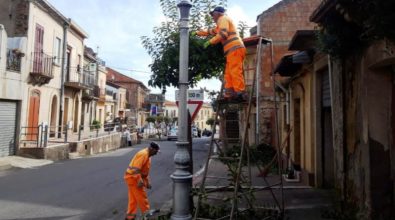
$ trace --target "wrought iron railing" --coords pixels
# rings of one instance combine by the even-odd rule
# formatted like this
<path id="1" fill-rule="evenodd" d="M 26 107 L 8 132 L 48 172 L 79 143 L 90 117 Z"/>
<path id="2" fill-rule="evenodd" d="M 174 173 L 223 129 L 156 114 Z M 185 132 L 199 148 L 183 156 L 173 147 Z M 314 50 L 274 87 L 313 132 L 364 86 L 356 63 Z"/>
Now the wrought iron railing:
<path id="1" fill-rule="evenodd" d="M 18 51 L 20 50 L 14 49 L 7 49 L 7 56 L 6 69 L 9 70 L 13 71 L 20 72 L 21 68 L 21 58 L 23 55 L 24 54 Z"/>
<path id="2" fill-rule="evenodd" d="M 90 87 L 94 87 L 96 85 L 95 80 L 95 75 L 91 73 L 93 72 L 88 71 L 84 71 L 82 74 L 82 82 L 83 84 L 88 86 Z"/>
<path id="3" fill-rule="evenodd" d="M 52 69 L 53 61 L 53 57 L 50 56 L 42 52 L 33 52 L 32 55 L 33 60 L 31 72 L 32 74 L 43 75 L 48 77 L 53 78 L 53 73 Z"/>

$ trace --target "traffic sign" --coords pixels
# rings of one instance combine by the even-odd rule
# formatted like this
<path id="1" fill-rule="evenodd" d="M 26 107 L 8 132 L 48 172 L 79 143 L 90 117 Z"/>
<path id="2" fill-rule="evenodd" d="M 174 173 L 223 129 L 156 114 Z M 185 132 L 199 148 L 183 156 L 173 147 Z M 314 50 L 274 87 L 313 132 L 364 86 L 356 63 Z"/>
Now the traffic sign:
<path id="1" fill-rule="evenodd" d="M 189 102 L 188 100 L 187 107 L 189 112 L 191 116 L 191 121 L 193 121 L 197 115 L 197 114 L 201 108 L 203 103 L 203 101 L 194 101 L 190 100 Z M 178 103 L 180 102 L 176 101 L 177 106 L 180 104 Z"/>
<path id="2" fill-rule="evenodd" d="M 203 101 L 204 99 L 204 90 L 202 89 L 198 90 L 188 90 L 188 94 L 187 98 L 188 102 L 189 100 L 194 101 Z M 179 101 L 179 90 L 176 90 L 175 93 L 175 100 L 178 101 Z"/>

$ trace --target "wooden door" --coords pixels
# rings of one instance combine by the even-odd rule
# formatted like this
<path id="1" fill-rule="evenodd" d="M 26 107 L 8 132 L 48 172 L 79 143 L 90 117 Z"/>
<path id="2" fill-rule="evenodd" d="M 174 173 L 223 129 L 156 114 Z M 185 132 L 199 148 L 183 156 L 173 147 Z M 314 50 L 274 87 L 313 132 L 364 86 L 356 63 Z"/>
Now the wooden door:
<path id="1" fill-rule="evenodd" d="M 32 92 L 32 93 L 29 100 L 29 108 L 28 123 L 27 136 L 27 140 L 35 141 L 37 140 L 39 131 L 38 128 L 39 111 L 40 105 L 40 94 L 37 92 Z"/>
<path id="2" fill-rule="evenodd" d="M 37 73 L 41 73 L 43 71 L 42 66 L 43 68 L 43 42 L 44 28 L 38 24 L 36 24 L 35 37 L 34 47 L 33 66 L 33 72 Z"/>

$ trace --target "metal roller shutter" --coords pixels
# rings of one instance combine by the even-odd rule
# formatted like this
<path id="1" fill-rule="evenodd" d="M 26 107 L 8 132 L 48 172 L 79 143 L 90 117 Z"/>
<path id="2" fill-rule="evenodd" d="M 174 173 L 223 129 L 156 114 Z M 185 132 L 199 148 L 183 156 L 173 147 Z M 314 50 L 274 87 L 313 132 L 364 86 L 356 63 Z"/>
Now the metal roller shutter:
<path id="1" fill-rule="evenodd" d="M 0 157 L 12 155 L 14 155 L 15 151 L 15 140 L 16 120 L 16 115 L 17 103 L 15 102 L 4 101 L 0 101 Z"/>

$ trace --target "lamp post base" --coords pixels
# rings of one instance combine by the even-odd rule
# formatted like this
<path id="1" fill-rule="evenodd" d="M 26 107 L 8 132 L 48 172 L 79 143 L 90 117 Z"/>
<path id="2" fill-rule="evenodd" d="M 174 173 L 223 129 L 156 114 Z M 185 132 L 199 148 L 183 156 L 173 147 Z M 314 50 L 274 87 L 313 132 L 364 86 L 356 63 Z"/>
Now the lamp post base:
<path id="1" fill-rule="evenodd" d="M 183 174 L 187 174 L 188 175 L 183 175 L 180 173 L 171 175 L 171 177 L 173 181 L 173 190 L 174 195 L 173 204 L 173 214 L 171 215 L 171 219 L 174 220 L 191 220 L 192 218 L 190 211 L 189 199 L 191 188 L 192 174 L 191 176 L 189 172 L 183 172 Z"/>

